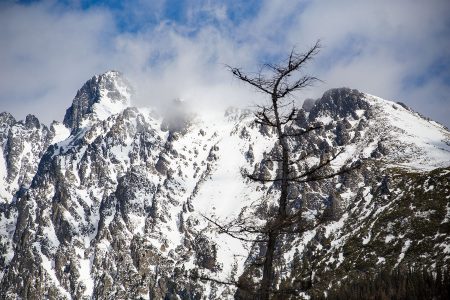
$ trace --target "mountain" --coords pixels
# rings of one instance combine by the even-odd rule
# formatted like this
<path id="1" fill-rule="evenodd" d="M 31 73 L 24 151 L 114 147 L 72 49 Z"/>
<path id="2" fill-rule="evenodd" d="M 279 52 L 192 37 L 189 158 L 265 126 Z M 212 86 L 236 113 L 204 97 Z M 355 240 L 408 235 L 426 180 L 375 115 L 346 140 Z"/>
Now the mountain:
<path id="1" fill-rule="evenodd" d="M 112 71 L 92 78 L 78 91 L 61 124 L 56 121 L 48 128 L 30 114 L 25 121 L 17 121 L 8 113 L 0 114 L 0 273 L 0 299 L 221 299 L 246 298 L 246 291 L 220 282 L 232 279 L 250 284 L 262 274 L 256 263 L 266 251 L 259 243 L 252 244 L 222 233 L 209 219 L 222 224 L 239 217 L 256 224 L 263 222 L 275 205 L 279 191 L 277 184 L 261 184 L 247 180 L 242 174 L 244 169 L 258 176 L 269 176 L 277 173 L 277 164 L 267 159 L 269 154 L 279 151 L 274 133 L 268 128 L 256 124 L 251 111 L 230 108 L 222 115 L 197 115 L 190 112 L 185 102 L 173 101 L 169 115 L 149 108 L 130 107 L 132 89 L 119 72 Z M 346 162 L 363 161 L 362 166 L 354 171 L 326 180 L 290 187 L 289 210 L 305 209 L 304 218 L 310 225 L 304 233 L 286 234 L 278 243 L 275 279 L 280 287 L 288 289 L 305 287 L 305 291 L 292 297 L 317 296 L 355 278 L 375 274 L 381 269 L 420 267 L 435 269 L 449 265 L 450 255 L 450 133 L 444 126 L 423 117 L 404 105 L 346 88 L 328 90 L 320 99 L 307 101 L 295 120 L 286 130 L 293 130 L 321 122 L 323 127 L 304 136 L 291 138 L 290 145 L 295 153 L 309 155 L 297 167 L 307 168 L 332 153 L 342 152 L 329 168 L 337 168 Z M 216 280 L 196 280 L 189 275 L 198 273 Z"/>

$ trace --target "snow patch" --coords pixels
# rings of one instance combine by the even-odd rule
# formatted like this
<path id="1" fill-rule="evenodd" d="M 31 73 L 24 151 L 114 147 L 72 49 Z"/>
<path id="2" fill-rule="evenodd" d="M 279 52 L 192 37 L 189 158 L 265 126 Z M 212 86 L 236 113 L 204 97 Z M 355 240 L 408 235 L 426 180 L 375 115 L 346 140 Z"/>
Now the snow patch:
<path id="1" fill-rule="evenodd" d="M 70 129 L 65 126 L 64 124 L 57 122 L 56 122 L 52 124 L 52 127 L 55 135 L 52 140 L 51 143 L 52 144 L 58 143 L 62 141 L 67 139 L 70 135 Z"/>
<path id="2" fill-rule="evenodd" d="M 393 269 L 397 268 L 397 267 L 401 262 L 404 258 L 406 252 L 409 248 L 411 245 L 411 240 L 406 240 L 401 250 L 401 252 L 398 259 L 396 264 Z"/>

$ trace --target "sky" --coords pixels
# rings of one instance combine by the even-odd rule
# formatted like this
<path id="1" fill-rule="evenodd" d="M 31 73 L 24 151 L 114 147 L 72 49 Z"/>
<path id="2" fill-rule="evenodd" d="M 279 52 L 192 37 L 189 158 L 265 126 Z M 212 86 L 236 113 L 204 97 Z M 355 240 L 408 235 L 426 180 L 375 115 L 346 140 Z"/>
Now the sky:
<path id="1" fill-rule="evenodd" d="M 322 49 L 305 71 L 319 78 L 323 81 L 295 95 L 300 104 L 306 98 L 319 98 L 327 89 L 346 86 L 393 101 L 401 101 L 422 114 L 450 127 L 450 17 L 450 2 L 446 0 L 385 0 L 371 1 L 345 0 L 338 1 L 228 0 L 168 0 L 90 1 L 86 0 L 44 1 L 4 1 L 0 2 L 0 111 L 8 111 L 20 120 L 31 112 L 47 125 L 53 120 L 62 121 L 65 111 L 70 105 L 78 89 L 92 76 L 111 70 L 121 71 L 134 86 L 135 94 L 132 104 L 136 106 L 156 106 L 176 98 L 185 99 L 196 110 L 223 109 L 231 105 L 251 108 L 265 97 L 234 79 L 225 66 L 235 66 L 251 72 L 257 71 L 262 63 L 272 63 L 286 57 L 293 48 L 303 52 L 320 40 Z"/>

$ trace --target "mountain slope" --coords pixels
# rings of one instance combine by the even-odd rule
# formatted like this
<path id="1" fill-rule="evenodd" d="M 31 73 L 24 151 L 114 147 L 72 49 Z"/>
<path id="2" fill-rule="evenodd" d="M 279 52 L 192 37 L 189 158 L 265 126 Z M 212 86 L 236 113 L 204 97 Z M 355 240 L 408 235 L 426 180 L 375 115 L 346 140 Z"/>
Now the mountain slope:
<path id="1" fill-rule="evenodd" d="M 158 116 L 154 110 L 129 107 L 131 89 L 118 72 L 109 72 L 92 78 L 78 92 L 64 119 L 65 127 L 57 122 L 48 129 L 30 116 L 25 122 L 17 122 L 8 114 L 0 114 L 3 156 L 0 166 L 3 190 L 0 217 L 0 250 L 2 266 L 0 296 L 5 299 L 26 298 L 75 299 L 140 298 L 232 298 L 237 289 L 207 281 L 190 280 L 187 274 L 193 270 L 221 280 L 258 278 L 258 270 L 252 263 L 262 255 L 264 249 L 221 233 L 204 216 L 224 223 L 240 215 L 260 224 L 277 199 L 278 186 L 269 184 L 261 185 L 247 180 L 241 174 L 243 168 L 262 177 L 277 173 L 277 165 L 267 161 L 267 153 L 279 151 L 269 129 L 254 124 L 251 112 L 231 108 L 224 116 L 201 117 L 187 113 L 183 103 L 174 102 L 171 117 Z M 309 276 L 314 284 L 309 293 L 333 287 L 341 278 L 339 271 L 354 277 L 360 268 L 374 273 L 379 264 L 390 267 L 419 263 L 428 266 L 447 265 L 450 258 L 448 177 L 450 162 L 450 133 L 443 126 L 423 118 L 404 106 L 350 89 L 335 89 L 329 91 L 311 107 L 301 112 L 289 130 L 322 121 L 325 127 L 305 137 L 291 139 L 290 145 L 296 153 L 312 153 L 301 169 L 316 162 L 329 152 L 344 149 L 344 153 L 334 163 L 334 168 L 347 161 L 371 158 L 359 170 L 329 180 L 291 187 L 290 209 L 305 208 L 314 228 L 301 235 L 286 236 L 280 244 L 277 279 L 282 286 L 298 288 L 297 283 Z M 438 245 L 426 248 L 425 257 L 419 256 L 420 245 Z M 392 242 L 393 248 L 386 253 L 384 243 Z M 31 139 L 35 146 L 31 152 L 26 145 Z M 324 211 L 328 214 L 326 221 L 318 222 Z"/>

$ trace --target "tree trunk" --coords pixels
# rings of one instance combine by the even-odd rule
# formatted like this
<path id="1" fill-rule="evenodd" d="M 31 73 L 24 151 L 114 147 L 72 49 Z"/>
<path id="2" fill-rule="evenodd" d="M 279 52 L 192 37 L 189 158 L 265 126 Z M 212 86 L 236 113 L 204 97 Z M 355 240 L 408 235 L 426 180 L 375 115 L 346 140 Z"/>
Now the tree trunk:
<path id="1" fill-rule="evenodd" d="M 269 300 L 270 298 L 271 284 L 272 286 L 273 261 L 278 233 L 274 232 L 270 232 L 268 236 L 267 248 L 266 250 L 264 266 L 263 271 L 263 277 L 261 283 L 260 291 L 259 300 Z"/>
<path id="2" fill-rule="evenodd" d="M 292 108 L 291 113 L 287 115 L 284 111 L 287 106 L 282 100 L 296 92 L 308 86 L 319 79 L 308 75 L 301 75 L 300 72 L 306 63 L 316 55 L 320 47 L 319 41 L 305 53 L 298 53 L 292 50 L 288 59 L 285 63 L 278 65 L 268 64 L 264 66 L 270 71 L 270 76 L 266 77 L 262 71 L 255 76 L 249 76 L 244 73 L 238 68 L 229 67 L 234 76 L 240 80 L 249 84 L 264 93 L 271 96 L 272 106 L 263 106 L 260 113 L 255 114 L 258 124 L 269 126 L 276 129 L 277 138 L 282 151 L 281 170 L 280 178 L 278 176 L 273 180 L 259 180 L 250 176 L 251 180 L 263 182 L 273 181 L 280 182 L 280 197 L 278 203 L 278 210 L 273 217 L 269 217 L 265 227 L 261 231 L 268 239 L 266 243 L 266 251 L 264 258 L 263 274 L 259 290 L 257 293 L 257 299 L 262 300 L 269 300 L 273 291 L 273 276 L 274 272 L 273 267 L 277 241 L 280 235 L 286 231 L 293 221 L 289 222 L 289 216 L 288 211 L 288 198 L 289 184 L 296 180 L 290 175 L 295 175 L 295 170 L 290 170 L 290 153 L 287 138 L 283 130 L 284 125 L 294 120 L 296 109 Z M 276 161 L 279 161 L 278 156 Z"/>
<path id="3" fill-rule="evenodd" d="M 272 96 L 272 100 L 274 109 L 278 139 L 282 149 L 282 165 L 281 190 L 278 213 L 274 221 L 273 226 L 270 224 L 266 251 L 263 272 L 263 277 L 261 282 L 260 295 L 260 300 L 269 300 L 273 283 L 273 263 L 277 241 L 279 234 L 279 230 L 277 227 L 287 218 L 287 209 L 288 187 L 289 183 L 288 179 L 289 171 L 289 155 L 288 146 L 283 133 L 279 116 L 277 103 L 278 99 L 276 96 Z"/>

